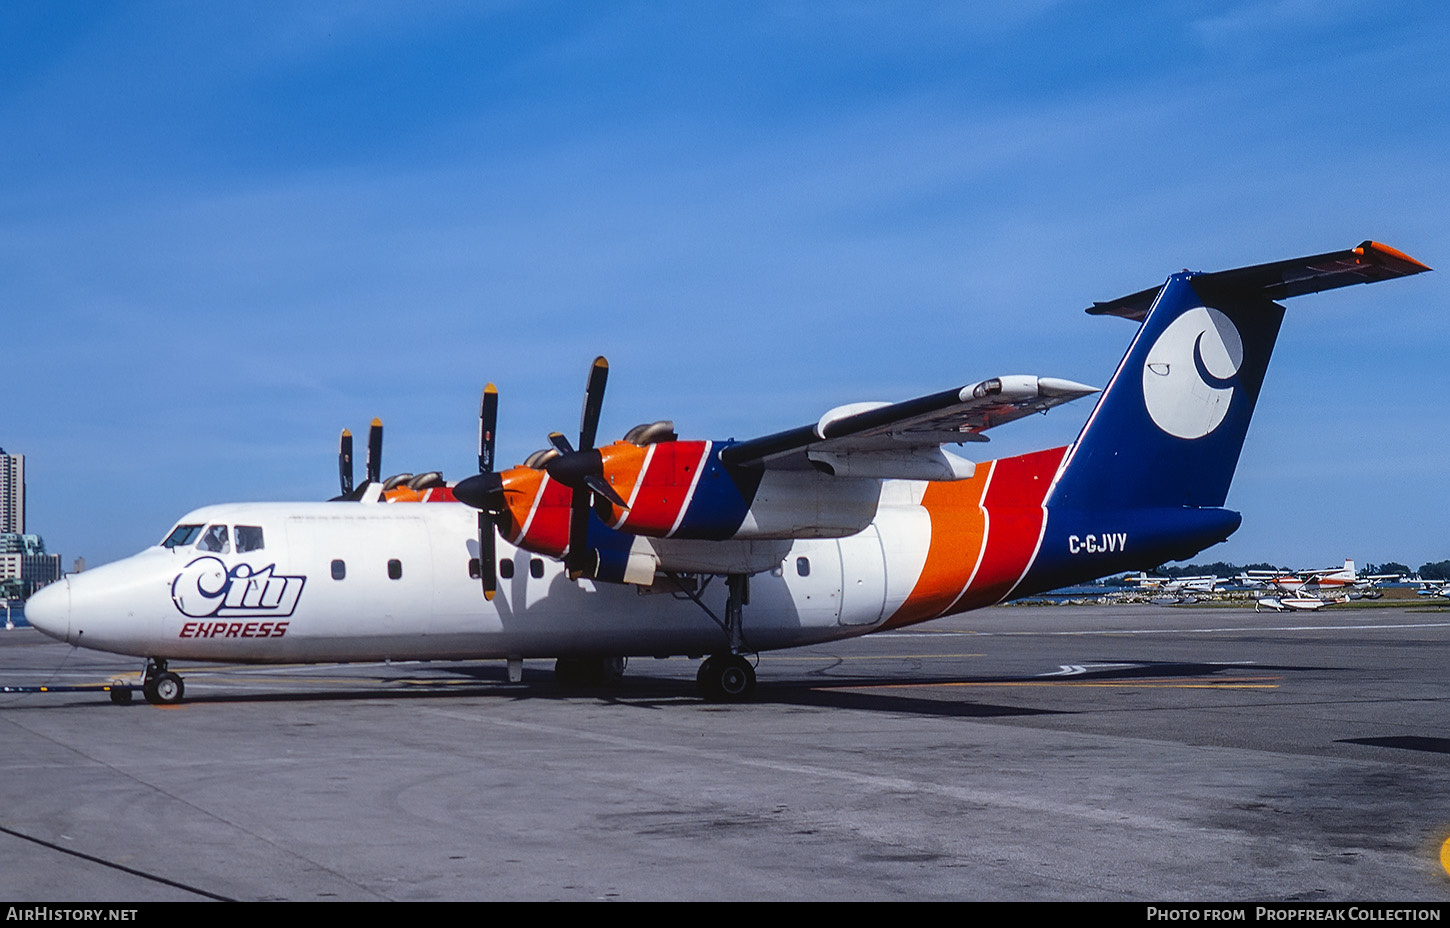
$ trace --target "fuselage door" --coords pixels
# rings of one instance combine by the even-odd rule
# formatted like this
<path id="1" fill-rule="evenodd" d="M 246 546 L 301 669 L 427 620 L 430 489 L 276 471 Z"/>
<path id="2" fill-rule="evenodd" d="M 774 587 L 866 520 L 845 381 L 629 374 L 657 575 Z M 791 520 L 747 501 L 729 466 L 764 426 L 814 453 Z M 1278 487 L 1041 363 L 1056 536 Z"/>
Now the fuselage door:
<path id="1" fill-rule="evenodd" d="M 879 621 L 883 612 L 886 588 L 886 569 L 884 553 L 878 529 L 874 523 L 857 534 L 838 540 L 842 572 L 842 590 L 839 619 L 840 625 L 870 625 Z"/>

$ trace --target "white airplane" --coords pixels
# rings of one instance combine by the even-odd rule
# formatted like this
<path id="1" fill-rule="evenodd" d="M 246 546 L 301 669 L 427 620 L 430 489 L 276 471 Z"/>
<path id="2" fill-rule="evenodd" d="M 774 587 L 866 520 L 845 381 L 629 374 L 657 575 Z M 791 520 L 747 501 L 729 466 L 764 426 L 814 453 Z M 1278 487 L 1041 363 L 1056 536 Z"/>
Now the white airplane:
<path id="1" fill-rule="evenodd" d="M 1179 577 L 1175 578 L 1151 576 L 1140 572 L 1139 576 L 1127 578 L 1129 582 L 1134 583 L 1144 590 L 1157 590 L 1167 593 L 1187 593 L 1202 594 L 1211 593 L 1220 585 L 1227 583 L 1228 581 L 1215 575 L 1206 575 Z"/>
<path id="2" fill-rule="evenodd" d="M 142 692 L 153 703 L 175 703 L 183 697 L 183 680 L 168 665 L 177 660 L 272 663 L 504 658 L 515 680 L 525 659 L 555 658 L 561 678 L 599 677 L 630 656 L 706 655 L 697 682 L 707 700 L 745 700 L 756 686 L 750 655 L 894 628 L 1186 557 L 1229 537 L 1242 518 L 1223 505 L 1284 312 L 1273 300 L 1424 272 L 1428 267 L 1386 246 L 1367 241 L 1354 249 L 1220 272 L 1174 274 L 1163 284 L 1087 310 L 1139 321 L 1138 332 L 1074 444 L 978 464 L 950 449 L 1005 423 L 1099 391 L 1071 381 L 1024 375 L 995 377 L 909 400 L 841 405 L 802 427 L 742 442 L 679 440 L 668 422 L 639 427 L 611 445 L 594 447 L 607 364 L 598 358 L 589 376 L 577 450 L 562 434 L 522 465 L 495 472 L 492 455 L 498 396 L 490 384 L 482 399 L 478 474 L 450 486 L 435 475 L 380 481 L 380 428 L 374 428 L 366 483 L 351 487 L 351 436 L 345 434 L 340 463 L 344 495 L 333 502 L 217 505 L 190 512 L 153 549 L 50 585 L 29 600 L 27 618 L 43 633 L 75 645 L 145 658 Z"/>
<path id="3" fill-rule="evenodd" d="M 1450 598 L 1450 581 L 1434 580 L 1436 581 L 1427 581 L 1421 580 L 1419 583 L 1420 587 L 1417 591 L 1417 595 L 1431 597 Z"/>
<path id="4" fill-rule="evenodd" d="M 1312 611 L 1342 600 L 1334 600 L 1311 596 L 1295 594 L 1277 597 L 1261 597 L 1255 600 L 1255 612 L 1265 609 L 1282 612 L 1293 611 Z"/>
<path id="5" fill-rule="evenodd" d="M 1374 588 L 1380 583 L 1399 579 L 1399 574 L 1359 575 L 1354 560 L 1346 558 L 1342 567 L 1300 571 L 1274 576 L 1268 582 L 1279 590 L 1293 594 L 1324 597 L 1333 600 L 1343 597 L 1354 598 L 1361 596 L 1376 598 L 1380 595 Z"/>
<path id="6" fill-rule="evenodd" d="M 1256 570 L 1247 570 L 1239 573 L 1232 578 L 1234 583 L 1246 589 L 1265 589 L 1272 585 L 1272 580 L 1284 573 L 1280 571 Z"/>

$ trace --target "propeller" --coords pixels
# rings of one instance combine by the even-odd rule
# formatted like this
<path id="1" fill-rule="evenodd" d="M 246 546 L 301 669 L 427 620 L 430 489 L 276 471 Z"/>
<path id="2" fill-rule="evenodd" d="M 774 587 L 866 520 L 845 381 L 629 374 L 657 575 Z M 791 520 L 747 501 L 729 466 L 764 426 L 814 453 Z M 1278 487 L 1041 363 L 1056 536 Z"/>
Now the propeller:
<path id="1" fill-rule="evenodd" d="M 602 355 L 594 360 L 586 383 L 578 450 L 560 432 L 549 434 L 551 449 L 531 455 L 525 466 L 544 470 L 551 479 L 572 490 L 568 549 L 564 560 L 572 580 L 592 571 L 587 536 L 590 508 L 602 499 L 622 509 L 630 508 L 604 477 L 602 458 L 595 445 L 609 363 Z M 505 510 L 502 477 L 494 469 L 494 442 L 498 401 L 496 388 L 490 383 L 484 390 L 480 408 L 479 473 L 453 486 L 453 498 L 478 510 L 480 570 L 485 596 L 491 599 L 496 589 L 495 532 L 498 518 Z"/>
<path id="2" fill-rule="evenodd" d="M 577 579 L 590 571 L 590 555 L 587 540 L 589 514 L 598 497 L 624 509 L 629 508 L 604 478 L 602 457 L 594 446 L 608 373 L 608 362 L 602 355 L 594 360 L 587 379 L 581 421 L 578 450 L 571 446 L 567 438 L 558 432 L 551 433 L 548 441 L 559 454 L 544 461 L 543 468 L 551 478 L 572 490 L 568 551 L 566 555 L 566 566 L 571 579 Z"/>
<path id="3" fill-rule="evenodd" d="M 488 383 L 481 396 L 478 464 L 480 477 L 501 490 L 501 483 L 494 469 L 494 457 L 498 404 L 498 394 L 494 384 Z M 497 569 L 495 512 L 489 507 L 479 508 L 478 517 L 479 557 L 481 582 L 485 599 L 492 600 L 497 590 Z M 489 495 L 497 500 L 500 493 L 494 492 Z"/>
<path id="4" fill-rule="evenodd" d="M 493 469 L 493 439 L 499 425 L 499 390 L 491 383 L 483 389 L 483 398 L 479 403 L 479 473 L 458 482 L 452 490 L 455 500 L 479 511 L 479 579 L 483 585 L 483 599 L 493 599 L 493 594 L 499 592 L 499 557 L 496 544 L 497 524 L 496 520 L 503 511 L 503 479 Z"/>
<path id="5" fill-rule="evenodd" d="M 359 500 L 367 486 L 380 480 L 382 441 L 382 424 L 380 419 L 374 418 L 370 426 L 365 471 L 365 479 L 362 485 L 354 487 L 353 436 L 350 430 L 345 429 L 341 432 L 339 447 L 339 474 L 341 494 L 337 500 Z"/>
<path id="6" fill-rule="evenodd" d="M 484 595 L 487 600 L 493 600 L 497 589 L 496 518 L 503 511 L 502 478 L 494 471 L 494 458 L 498 405 L 498 393 L 494 384 L 488 383 L 483 391 L 480 404 L 479 431 L 478 474 L 459 482 L 453 489 L 454 498 L 478 510 L 478 529 L 480 577 Z"/>

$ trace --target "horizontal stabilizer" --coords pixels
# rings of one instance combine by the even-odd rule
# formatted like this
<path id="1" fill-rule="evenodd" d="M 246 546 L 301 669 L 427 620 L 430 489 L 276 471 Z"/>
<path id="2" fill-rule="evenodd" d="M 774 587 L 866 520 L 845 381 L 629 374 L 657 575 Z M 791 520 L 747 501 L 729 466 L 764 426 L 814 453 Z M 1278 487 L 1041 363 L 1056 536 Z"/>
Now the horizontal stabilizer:
<path id="1" fill-rule="evenodd" d="M 1367 283 L 1408 276 L 1430 270 L 1427 266 L 1388 246 L 1370 240 L 1353 249 L 1216 272 L 1196 274 L 1191 277 L 1192 284 L 1201 294 L 1256 295 L 1272 301 L 1362 283 Z M 1118 316 L 1138 321 L 1143 319 L 1162 288 L 1158 286 L 1107 302 L 1097 302 L 1086 310 L 1089 314 Z"/>

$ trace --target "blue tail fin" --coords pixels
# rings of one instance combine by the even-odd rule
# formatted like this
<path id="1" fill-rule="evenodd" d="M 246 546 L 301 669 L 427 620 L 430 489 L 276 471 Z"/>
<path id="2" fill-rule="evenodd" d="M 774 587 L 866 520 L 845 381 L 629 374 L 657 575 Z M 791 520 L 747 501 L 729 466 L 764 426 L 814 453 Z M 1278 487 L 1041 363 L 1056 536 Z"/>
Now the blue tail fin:
<path id="1" fill-rule="evenodd" d="M 1194 287 L 1193 274 L 1176 274 L 1161 288 L 1139 331 L 1074 446 L 1047 505 L 1081 509 L 1190 507 L 1223 506 L 1283 317 L 1283 307 L 1255 294 L 1226 295 L 1207 298 Z"/>
<path id="2" fill-rule="evenodd" d="M 1141 319 L 1143 324 L 1075 444 L 1046 503 L 1049 507 L 1080 510 L 1223 507 L 1285 310 L 1273 300 L 1345 286 L 1420 273 L 1430 268 L 1393 249 L 1368 241 L 1353 249 L 1220 272 L 1175 274 L 1161 287 L 1093 307 L 1089 312 Z"/>
<path id="3" fill-rule="evenodd" d="M 1047 515 L 1032 566 L 1009 595 L 1020 596 L 1130 569 L 1139 569 L 1189 557 L 1229 536 L 1240 525 L 1240 515 L 1223 507 L 1285 310 L 1273 300 L 1340 286 L 1419 273 L 1429 268 L 1391 249 L 1368 241 L 1352 250 L 1215 273 L 1174 275 L 1163 285 L 1088 310 L 1141 320 L 1140 329 L 1066 459 L 1045 502 Z"/>

